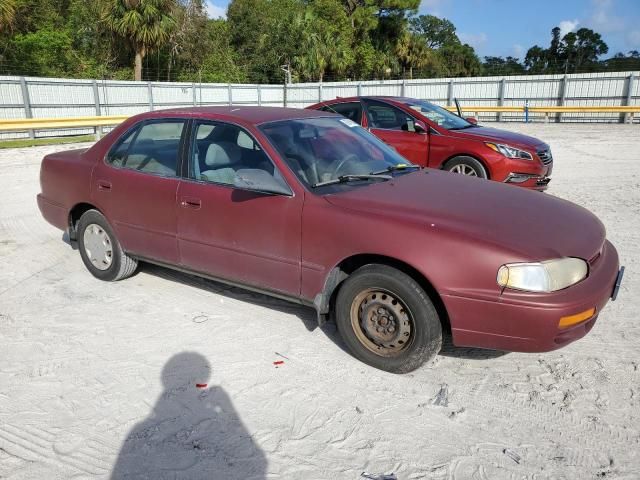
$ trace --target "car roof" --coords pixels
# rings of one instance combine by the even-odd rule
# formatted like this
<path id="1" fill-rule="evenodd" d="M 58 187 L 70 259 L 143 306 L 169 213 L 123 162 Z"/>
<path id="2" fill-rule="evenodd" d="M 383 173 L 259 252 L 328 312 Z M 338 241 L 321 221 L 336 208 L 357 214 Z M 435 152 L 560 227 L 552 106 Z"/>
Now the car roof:
<path id="1" fill-rule="evenodd" d="M 384 100 L 392 102 L 402 103 L 413 102 L 418 100 L 410 97 L 392 96 L 371 96 L 367 95 L 365 96 L 341 97 L 334 98 L 336 99 L 327 100 L 317 104 L 317 105 L 350 102 L 361 100 L 365 100 L 369 99 L 374 100 Z"/>
<path id="2" fill-rule="evenodd" d="M 259 124 L 283 120 L 324 117 L 337 115 L 329 112 L 325 112 L 293 108 L 258 106 L 241 106 L 232 105 L 228 106 L 215 106 L 193 107 L 159 110 L 141 115 L 142 118 L 147 117 L 154 118 L 166 116 L 176 115 L 210 119 L 223 119 L 229 121 L 235 121 L 252 124 Z"/>

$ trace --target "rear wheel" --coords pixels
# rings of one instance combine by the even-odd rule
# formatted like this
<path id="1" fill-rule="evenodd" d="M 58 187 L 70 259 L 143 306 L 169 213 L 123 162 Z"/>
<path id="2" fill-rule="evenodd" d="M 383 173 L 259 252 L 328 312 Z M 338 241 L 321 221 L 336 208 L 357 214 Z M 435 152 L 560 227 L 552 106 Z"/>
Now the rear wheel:
<path id="1" fill-rule="evenodd" d="M 488 177 L 486 169 L 479 161 L 472 157 L 464 156 L 456 157 L 447 162 L 444 169 L 450 172 L 487 179 Z"/>
<path id="2" fill-rule="evenodd" d="M 96 210 L 89 210 L 80 217 L 77 228 L 77 237 L 80 254 L 83 262 L 92 275 L 102 280 L 109 281 L 116 281 L 129 277 L 135 272 L 138 262 L 124 253 L 112 229 L 102 214 Z"/>
<path id="3" fill-rule="evenodd" d="M 376 368 L 395 373 L 405 373 L 416 369 L 434 357 L 440 349 L 442 340 L 442 331 L 439 317 L 429 297 L 415 280 L 401 271 L 385 265 L 366 265 L 352 274 L 340 288 L 336 302 L 336 320 L 341 336 L 355 357 Z"/>

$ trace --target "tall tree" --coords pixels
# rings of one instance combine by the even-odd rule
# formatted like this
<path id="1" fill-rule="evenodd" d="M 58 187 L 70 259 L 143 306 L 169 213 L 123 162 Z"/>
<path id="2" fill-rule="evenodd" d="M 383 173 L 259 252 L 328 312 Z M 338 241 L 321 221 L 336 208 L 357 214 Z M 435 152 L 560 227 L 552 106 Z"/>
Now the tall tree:
<path id="1" fill-rule="evenodd" d="M 111 30 L 128 41 L 131 45 L 135 53 L 134 79 L 138 81 L 142 80 L 142 70 L 144 57 L 150 52 L 165 45 L 176 25 L 176 22 L 173 15 L 176 5 L 174 0 L 115 0 L 105 11 L 102 18 L 105 25 Z"/>
<path id="2" fill-rule="evenodd" d="M 452 22 L 446 19 L 442 19 L 432 15 L 422 15 L 410 19 L 410 30 L 414 33 L 422 37 L 429 48 L 436 49 L 440 48 L 444 46 L 459 43 L 459 39 L 456 33 L 456 29 Z"/>
<path id="3" fill-rule="evenodd" d="M 395 52 L 402 67 L 403 73 L 403 78 L 406 74 L 407 69 L 411 80 L 413 77 L 413 69 L 423 67 L 430 63 L 432 59 L 432 50 L 428 47 L 420 36 L 406 30 L 396 44 Z"/>

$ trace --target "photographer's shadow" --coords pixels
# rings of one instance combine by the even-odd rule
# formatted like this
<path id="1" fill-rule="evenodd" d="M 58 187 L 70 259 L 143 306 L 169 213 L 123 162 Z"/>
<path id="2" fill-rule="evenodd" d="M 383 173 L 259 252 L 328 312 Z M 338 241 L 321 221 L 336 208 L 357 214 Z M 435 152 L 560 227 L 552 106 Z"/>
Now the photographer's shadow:
<path id="1" fill-rule="evenodd" d="M 206 358 L 198 353 L 187 352 L 176 355 L 169 360 L 161 372 L 164 389 L 148 418 L 136 425 L 128 434 L 120 451 L 112 473 L 112 479 L 225 479 L 237 478 L 259 480 L 266 479 L 267 463 L 265 455 L 255 443 L 238 416 L 228 396 L 221 387 L 209 386 L 210 366 Z"/>

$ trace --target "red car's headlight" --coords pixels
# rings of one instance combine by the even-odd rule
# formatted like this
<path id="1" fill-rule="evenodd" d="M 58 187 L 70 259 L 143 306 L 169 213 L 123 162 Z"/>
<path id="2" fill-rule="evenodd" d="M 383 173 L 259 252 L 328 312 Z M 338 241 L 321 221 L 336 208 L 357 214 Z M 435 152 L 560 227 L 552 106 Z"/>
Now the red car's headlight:
<path id="1" fill-rule="evenodd" d="M 508 158 L 528 160 L 533 160 L 533 156 L 528 152 L 508 145 L 502 144 L 498 144 L 489 142 L 485 142 L 486 146 Z"/>
<path id="2" fill-rule="evenodd" d="M 497 282 L 499 286 L 509 288 L 533 292 L 552 292 L 566 288 L 586 278 L 588 271 L 588 265 L 584 260 L 576 258 L 563 258 L 533 263 L 516 263 L 503 265 L 499 270 L 497 276 Z"/>

